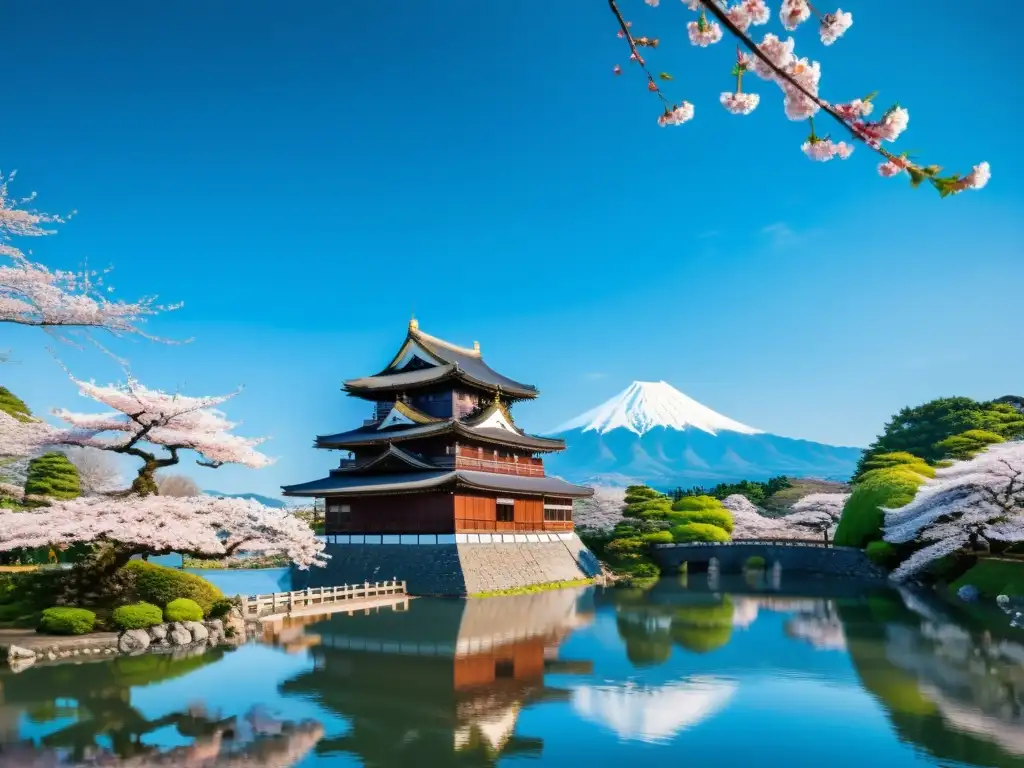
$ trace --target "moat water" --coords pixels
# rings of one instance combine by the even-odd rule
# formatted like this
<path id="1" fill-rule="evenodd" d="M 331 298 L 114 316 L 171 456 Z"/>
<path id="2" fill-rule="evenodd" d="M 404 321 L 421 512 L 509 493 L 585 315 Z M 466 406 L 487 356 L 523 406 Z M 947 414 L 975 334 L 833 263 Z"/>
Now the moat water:
<path id="1" fill-rule="evenodd" d="M 1024 633 L 919 595 L 814 581 L 767 584 L 725 579 L 711 592 L 704 578 L 664 580 L 648 591 L 584 589 L 472 601 L 416 599 L 404 611 L 387 609 L 288 624 L 236 650 L 177 657 L 149 655 L 29 668 L 21 673 L 0 672 L 0 767 L 66 764 L 229 766 L 664 766 L 1024 766 Z M 226 574 L 244 593 L 267 590 L 243 586 L 263 584 L 270 574 Z"/>

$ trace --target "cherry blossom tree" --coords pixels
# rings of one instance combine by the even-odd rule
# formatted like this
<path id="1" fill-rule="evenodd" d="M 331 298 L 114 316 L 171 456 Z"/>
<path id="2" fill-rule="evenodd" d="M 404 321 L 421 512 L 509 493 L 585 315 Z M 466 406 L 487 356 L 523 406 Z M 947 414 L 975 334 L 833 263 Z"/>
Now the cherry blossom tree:
<path id="1" fill-rule="evenodd" d="M 840 103 L 827 102 L 819 93 L 821 69 L 819 62 L 795 55 L 795 39 L 766 34 L 758 44 L 748 34 L 749 28 L 769 23 L 773 12 L 767 0 L 681 0 L 697 17 L 686 24 L 691 45 L 703 48 L 719 43 L 724 37 L 723 29 L 738 41 L 737 52 L 732 64 L 731 77 L 735 78 L 735 90 L 721 93 L 720 103 L 730 114 L 748 115 L 759 105 L 760 95 L 743 89 L 744 76 L 750 74 L 779 86 L 783 94 L 783 105 L 787 119 L 808 122 L 809 134 L 801 149 L 810 159 L 821 162 L 850 157 L 857 142 L 882 157 L 877 171 L 883 178 L 906 174 L 915 188 L 927 179 L 943 197 L 969 189 L 982 189 L 991 177 L 989 163 L 981 162 L 969 173 L 940 176 L 941 167 L 913 161 L 908 152 L 896 153 L 883 146 L 883 142 L 895 142 L 907 127 L 910 113 L 897 102 L 873 122 L 867 119 L 874 110 L 875 93 Z M 619 0 L 607 0 L 618 25 L 618 35 L 628 46 L 630 62 L 642 71 L 649 90 L 661 101 L 662 112 L 657 121 L 661 127 L 681 125 L 694 118 L 695 106 L 688 101 L 671 102 L 663 90 L 663 84 L 675 80 L 667 71 L 655 76 L 642 51 L 655 51 L 660 38 L 635 34 L 619 8 Z M 817 18 L 820 42 L 829 47 L 849 30 L 854 21 L 850 12 L 821 13 L 809 0 L 782 0 L 778 16 L 784 29 L 791 32 L 813 16 Z M 851 137 L 852 144 L 816 132 L 814 117 L 822 114 L 838 123 Z M 644 0 L 648 6 L 660 6 L 660 0 Z M 623 67 L 615 64 L 613 74 L 622 75 Z"/>
<path id="2" fill-rule="evenodd" d="M 269 508 L 252 500 L 201 496 L 183 498 L 151 495 L 116 499 L 101 496 L 83 497 L 54 503 L 38 510 L 0 513 L 0 550 L 91 543 L 110 544 L 115 553 L 108 567 L 114 571 L 136 554 L 157 555 L 174 553 L 203 558 L 227 557 L 238 552 L 287 555 L 301 568 L 324 564 L 323 545 L 304 522 L 284 509 Z"/>
<path id="3" fill-rule="evenodd" d="M 79 478 L 82 494 L 87 496 L 105 494 L 116 490 L 123 486 L 123 477 L 113 457 L 109 453 L 91 448 L 74 446 L 66 449 L 65 454 L 78 470 Z"/>
<path id="4" fill-rule="evenodd" d="M 53 433 L 52 427 L 40 420 L 31 416 L 22 416 L 12 415 L 0 410 L 0 459 L 30 456 L 45 445 Z"/>
<path id="5" fill-rule="evenodd" d="M 893 544 L 919 543 L 924 545 L 903 562 L 891 575 L 894 580 L 902 581 L 918 573 L 932 562 L 961 550 L 988 551 L 992 543 L 1024 542 L 1024 441 L 993 445 L 973 458 L 937 470 L 934 478 L 926 481 L 911 502 L 899 509 L 886 509 L 884 539 Z"/>
<path id="6" fill-rule="evenodd" d="M 81 394 L 109 407 L 113 412 L 100 414 L 78 413 L 60 409 L 53 412 L 70 428 L 56 431 L 45 438 L 52 444 L 87 447 L 131 456 L 141 460 L 142 464 L 127 494 L 147 495 L 159 493 L 155 472 L 179 463 L 182 451 L 190 450 L 198 454 L 198 465 L 215 468 L 229 462 L 257 469 L 269 465 L 273 461 L 256 449 L 266 438 L 245 438 L 231 433 L 237 425 L 229 421 L 216 407 L 235 396 L 237 392 L 222 396 L 192 397 L 150 389 L 130 377 L 125 384 L 101 386 L 72 378 Z"/>
<path id="7" fill-rule="evenodd" d="M 846 493 L 813 493 L 804 497 L 794 504 L 792 508 L 792 513 L 782 518 L 786 525 L 808 528 L 822 534 L 826 545 L 839 522 L 844 507 L 851 494 Z"/>
<path id="8" fill-rule="evenodd" d="M 10 196 L 9 183 L 15 178 L 15 172 L 5 177 L 0 174 L 0 322 L 41 327 L 67 340 L 62 331 L 100 329 L 116 334 L 132 334 L 148 338 L 155 338 L 142 331 L 139 324 L 150 316 L 179 308 L 181 304 L 162 306 L 152 296 L 132 302 L 111 299 L 108 295 L 113 289 L 105 284 L 105 272 L 90 270 L 75 272 L 52 270 L 32 260 L 21 250 L 11 244 L 12 237 L 40 237 L 55 234 L 53 226 L 66 223 L 67 217 L 38 211 L 30 207 L 35 194 L 20 199 Z"/>

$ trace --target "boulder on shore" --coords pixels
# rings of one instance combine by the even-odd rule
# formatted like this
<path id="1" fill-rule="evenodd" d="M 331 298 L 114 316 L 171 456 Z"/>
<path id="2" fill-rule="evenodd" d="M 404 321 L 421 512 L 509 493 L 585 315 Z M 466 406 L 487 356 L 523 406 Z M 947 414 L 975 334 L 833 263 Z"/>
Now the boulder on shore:
<path id="1" fill-rule="evenodd" d="M 142 653 L 148 649 L 150 645 L 150 637 L 147 631 L 143 629 L 131 629 L 122 633 L 118 640 L 118 649 L 121 653 L 132 654 Z"/>
<path id="2" fill-rule="evenodd" d="M 192 644 L 192 636 L 188 629 L 184 627 L 179 623 L 175 623 L 169 633 L 168 638 L 173 645 L 182 646 Z"/>

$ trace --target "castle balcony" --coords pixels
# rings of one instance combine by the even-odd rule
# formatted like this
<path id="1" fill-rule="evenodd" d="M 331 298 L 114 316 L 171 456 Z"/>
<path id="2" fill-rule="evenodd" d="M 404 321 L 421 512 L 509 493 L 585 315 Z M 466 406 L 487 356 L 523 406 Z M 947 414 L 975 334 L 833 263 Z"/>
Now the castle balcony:
<path id="1" fill-rule="evenodd" d="M 544 477 L 543 460 L 526 457 L 514 456 L 502 456 L 488 450 L 463 446 L 459 446 L 457 455 L 449 455 L 432 459 L 432 463 L 442 467 L 531 477 Z"/>

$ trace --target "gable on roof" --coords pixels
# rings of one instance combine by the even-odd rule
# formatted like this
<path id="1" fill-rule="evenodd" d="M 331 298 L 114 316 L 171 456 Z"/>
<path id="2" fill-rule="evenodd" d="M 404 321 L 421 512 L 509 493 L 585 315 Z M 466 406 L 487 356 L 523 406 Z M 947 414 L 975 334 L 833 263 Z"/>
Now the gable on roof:
<path id="1" fill-rule="evenodd" d="M 377 428 L 382 430 L 390 427 L 435 424 L 446 420 L 431 416 L 399 400 L 394 403 L 390 411 Z"/>
<path id="2" fill-rule="evenodd" d="M 463 423 L 475 429 L 502 429 L 518 435 L 525 435 L 522 431 L 516 427 L 509 412 L 496 395 L 494 401 L 478 414 L 467 420 Z"/>

